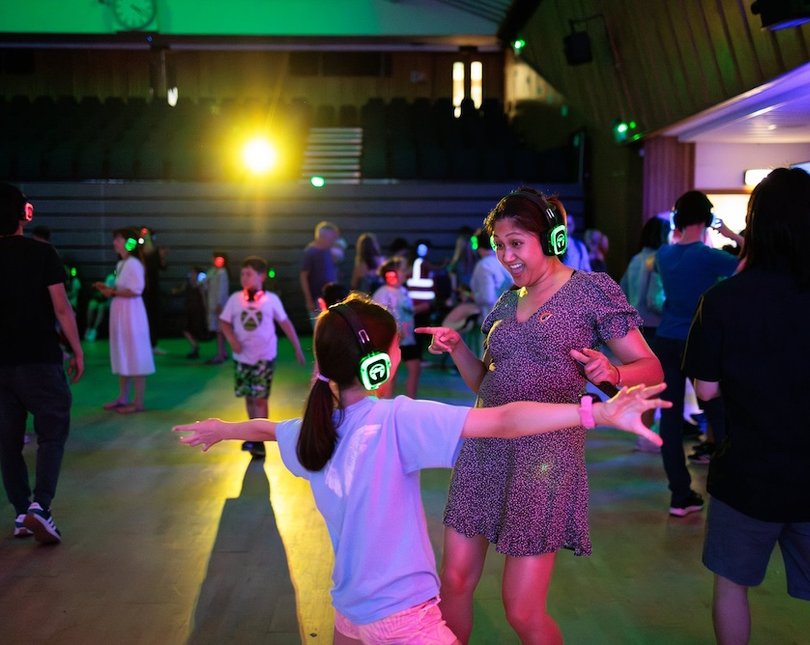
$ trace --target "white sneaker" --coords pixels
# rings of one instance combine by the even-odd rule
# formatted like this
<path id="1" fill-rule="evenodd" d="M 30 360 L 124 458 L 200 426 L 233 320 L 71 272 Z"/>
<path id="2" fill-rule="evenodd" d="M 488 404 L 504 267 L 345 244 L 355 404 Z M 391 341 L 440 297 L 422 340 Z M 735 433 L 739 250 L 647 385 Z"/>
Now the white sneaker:
<path id="1" fill-rule="evenodd" d="M 36 540 L 43 544 L 57 544 L 61 542 L 61 534 L 54 522 L 52 515 L 49 510 L 43 510 L 39 503 L 34 502 L 29 506 L 28 511 L 23 520 L 24 527 L 33 533 Z"/>
<path id="2" fill-rule="evenodd" d="M 26 527 L 25 528 L 24 521 L 26 516 L 25 514 L 21 514 L 16 517 L 15 521 L 14 536 L 20 538 L 29 537 L 33 535 L 33 532 Z"/>

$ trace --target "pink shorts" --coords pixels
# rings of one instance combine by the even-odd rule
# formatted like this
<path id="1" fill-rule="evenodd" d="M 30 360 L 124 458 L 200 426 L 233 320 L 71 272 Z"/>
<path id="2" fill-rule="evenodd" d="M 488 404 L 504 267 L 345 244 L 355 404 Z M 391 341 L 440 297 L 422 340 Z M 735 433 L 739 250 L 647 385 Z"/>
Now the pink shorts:
<path id="1" fill-rule="evenodd" d="M 357 625 L 336 610 L 335 628 L 343 635 L 369 645 L 376 644 L 441 645 L 450 645 L 459 641 L 447 626 L 438 607 L 440 601 L 438 597 L 368 624 Z"/>

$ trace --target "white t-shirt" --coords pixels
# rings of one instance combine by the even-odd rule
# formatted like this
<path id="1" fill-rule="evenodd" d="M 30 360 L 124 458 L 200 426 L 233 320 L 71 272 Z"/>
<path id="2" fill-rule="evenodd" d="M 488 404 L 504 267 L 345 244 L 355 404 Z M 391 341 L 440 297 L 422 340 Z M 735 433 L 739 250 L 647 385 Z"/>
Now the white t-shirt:
<path id="1" fill-rule="evenodd" d="M 433 550 L 429 539 L 421 496 L 419 471 L 424 468 L 453 467 L 461 445 L 461 430 L 470 409 L 400 396 L 392 400 L 379 400 L 370 396 L 343 410 L 343 418 L 337 429 L 339 437 L 335 453 L 324 468 L 317 472 L 308 471 L 297 461 L 296 448 L 301 420 L 284 421 L 276 427 L 277 439 L 284 465 L 294 474 L 309 480 L 317 507 L 325 519 L 335 554 L 332 596 L 334 607 L 356 624 L 367 624 L 419 604 L 438 595 L 439 585 Z"/>
<path id="2" fill-rule="evenodd" d="M 233 327 L 235 336 L 242 346 L 241 352 L 232 354 L 236 362 L 254 365 L 261 360 L 274 360 L 277 355 L 277 339 L 275 322 L 284 322 L 288 317 L 278 296 L 272 292 L 264 291 L 256 301 L 248 302 L 243 291 L 237 291 L 230 296 L 220 316 L 220 320 L 230 323 Z"/>
<path id="3" fill-rule="evenodd" d="M 383 285 L 374 292 L 372 299 L 387 309 L 396 320 L 400 339 L 400 346 L 416 345 L 413 301 L 404 287 L 400 286 Z"/>
<path id="4" fill-rule="evenodd" d="M 501 294 L 509 288 L 513 282 L 511 276 L 504 266 L 499 262 L 495 253 L 484 256 L 475 264 L 470 283 L 474 301 L 482 309 L 482 319 L 487 316 L 494 306 Z"/>

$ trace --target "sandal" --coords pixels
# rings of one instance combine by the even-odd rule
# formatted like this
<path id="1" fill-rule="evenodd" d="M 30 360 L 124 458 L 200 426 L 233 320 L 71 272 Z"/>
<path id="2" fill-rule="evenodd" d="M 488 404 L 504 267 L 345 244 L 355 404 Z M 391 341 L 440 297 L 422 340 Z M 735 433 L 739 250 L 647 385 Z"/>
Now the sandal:
<path id="1" fill-rule="evenodd" d="M 120 414 L 130 414 L 135 413 L 142 412 L 146 409 L 142 407 L 137 407 L 131 404 L 127 404 L 116 408 L 114 410 Z"/>
<path id="2" fill-rule="evenodd" d="M 102 409 L 110 411 L 111 410 L 116 410 L 122 407 L 129 405 L 127 402 L 123 401 L 116 400 L 102 405 Z"/>

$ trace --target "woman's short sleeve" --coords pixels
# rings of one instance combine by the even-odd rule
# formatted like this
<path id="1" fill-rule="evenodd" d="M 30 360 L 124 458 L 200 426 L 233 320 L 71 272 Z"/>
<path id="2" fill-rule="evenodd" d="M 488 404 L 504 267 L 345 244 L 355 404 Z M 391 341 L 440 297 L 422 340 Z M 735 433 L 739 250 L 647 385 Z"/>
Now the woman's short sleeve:
<path id="1" fill-rule="evenodd" d="M 639 328 L 643 325 L 643 320 L 635 308 L 630 305 L 625 295 L 618 284 L 606 274 L 601 273 L 584 274 L 588 276 L 587 297 L 587 305 L 583 302 L 590 310 L 597 335 L 603 342 L 626 336 L 631 330 Z"/>
<path id="2" fill-rule="evenodd" d="M 145 272 L 143 264 L 136 258 L 130 257 L 122 263 L 119 275 L 117 277 L 116 284 L 117 288 L 124 288 L 128 289 L 137 295 L 141 295 L 145 287 Z"/>

